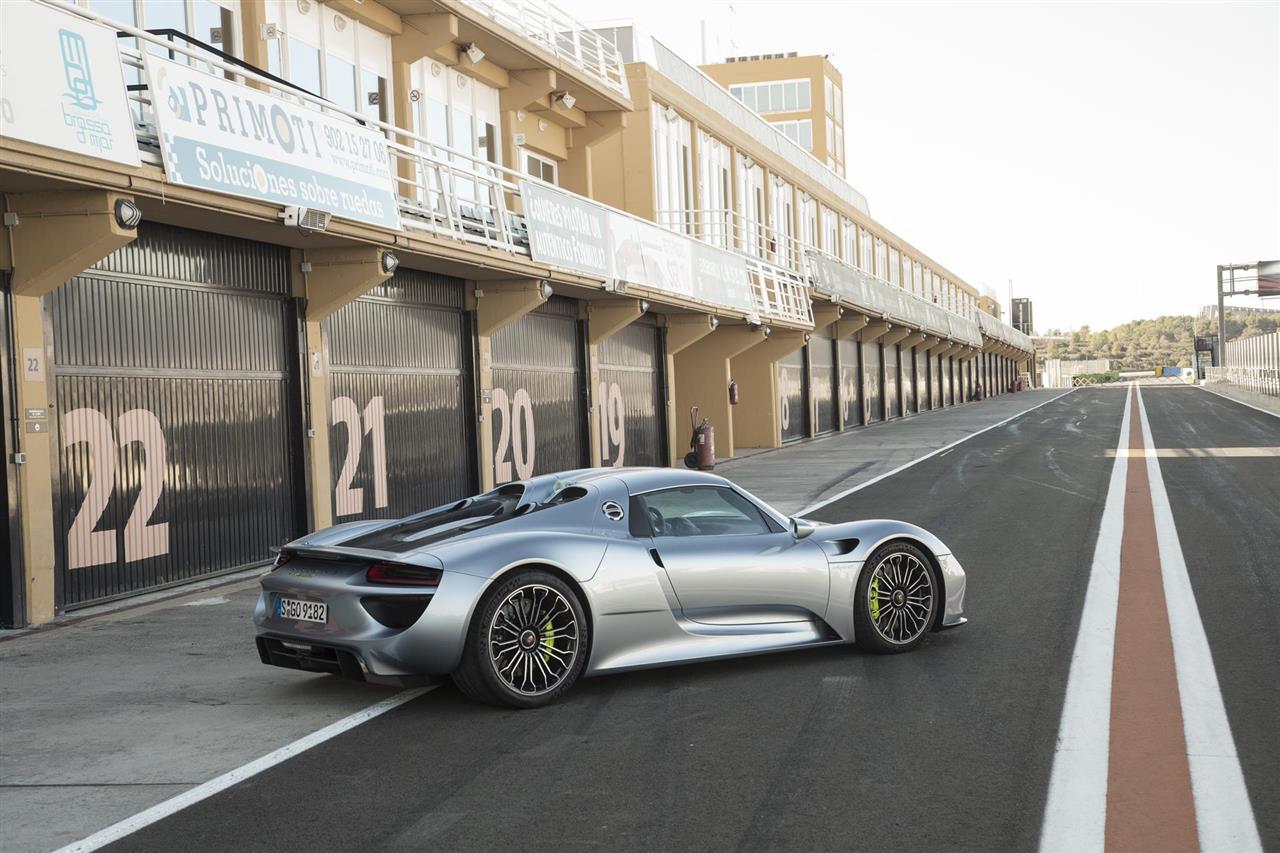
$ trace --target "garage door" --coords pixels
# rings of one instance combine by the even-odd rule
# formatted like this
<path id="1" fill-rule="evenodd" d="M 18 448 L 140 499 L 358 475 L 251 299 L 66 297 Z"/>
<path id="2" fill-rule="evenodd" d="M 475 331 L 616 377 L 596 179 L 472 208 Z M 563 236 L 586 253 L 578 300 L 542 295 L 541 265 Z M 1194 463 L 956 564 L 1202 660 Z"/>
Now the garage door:
<path id="1" fill-rule="evenodd" d="M 929 361 L 930 373 L 930 383 L 933 409 L 940 408 L 944 405 L 943 392 L 943 386 L 941 373 L 942 369 L 942 358 L 936 354 L 932 354 Z"/>
<path id="2" fill-rule="evenodd" d="M 900 364 L 899 347 L 896 343 L 883 348 L 883 352 L 885 379 L 885 406 L 886 418 L 895 418 L 900 416 L 899 379 Z"/>
<path id="3" fill-rule="evenodd" d="M 785 442 L 805 437 L 807 433 L 807 419 L 808 405 L 807 384 L 805 380 L 805 350 L 801 348 L 780 359 L 777 367 L 781 410 L 781 440 Z"/>
<path id="4" fill-rule="evenodd" d="M 900 354 L 900 368 L 902 403 L 903 415 L 916 413 L 914 357 L 915 351 L 913 347 L 902 348 Z"/>
<path id="5" fill-rule="evenodd" d="M 661 466 L 667 463 L 666 441 L 665 396 L 663 375 L 664 353 L 661 330 L 651 318 L 643 317 L 600 342 L 596 352 L 600 384 L 596 394 L 600 405 L 600 442 L 603 464 L 613 466 Z"/>
<path id="6" fill-rule="evenodd" d="M 400 517 L 474 493 L 475 478 L 470 402 L 474 398 L 462 280 L 401 268 L 394 277 L 334 314 L 324 325 L 330 364 L 330 459 L 332 471 L 334 516 L 337 521 L 382 517 Z"/>
<path id="7" fill-rule="evenodd" d="M 587 402 L 584 372 L 584 348 L 577 301 L 553 296 L 547 303 L 500 330 L 492 339 L 493 386 L 491 423 L 496 484 L 587 466 L 590 456 L 587 438 Z"/>
<path id="8" fill-rule="evenodd" d="M 830 336 L 816 331 L 812 336 L 808 347 L 809 351 L 811 394 L 815 433 L 821 434 L 833 431 L 837 426 L 836 410 L 837 380 L 835 365 L 835 346 Z"/>
<path id="9" fill-rule="evenodd" d="M 863 421 L 863 412 L 860 393 L 861 381 L 861 370 L 859 362 L 860 345 L 852 336 L 839 339 L 837 347 L 839 359 L 840 383 L 840 402 L 843 414 L 843 426 L 847 428 L 861 425 Z"/>
<path id="10" fill-rule="evenodd" d="M 955 401 L 954 394 L 954 380 L 952 359 L 947 357 L 942 359 L 943 392 L 945 404 L 948 406 L 954 405 Z"/>
<path id="11" fill-rule="evenodd" d="M 298 352 L 288 301 L 288 254 L 286 249 L 198 232 L 144 225 L 135 241 L 53 292 L 45 302 L 53 327 L 55 392 L 60 451 L 56 490 L 56 550 L 60 604 L 69 608 L 269 560 L 269 549 L 294 537 L 303 525 L 295 499 L 294 437 L 298 435 L 291 353 Z"/>
<path id="12" fill-rule="evenodd" d="M 862 347 L 863 388 L 866 401 L 865 420 L 868 423 L 884 420 L 884 400 L 882 394 L 881 345 L 877 342 L 863 342 Z"/>
<path id="13" fill-rule="evenodd" d="M 915 393 L 918 411 L 926 411 L 931 408 L 931 404 L 928 381 L 928 362 L 931 354 L 919 350 L 916 355 L 914 368 L 915 384 Z"/>

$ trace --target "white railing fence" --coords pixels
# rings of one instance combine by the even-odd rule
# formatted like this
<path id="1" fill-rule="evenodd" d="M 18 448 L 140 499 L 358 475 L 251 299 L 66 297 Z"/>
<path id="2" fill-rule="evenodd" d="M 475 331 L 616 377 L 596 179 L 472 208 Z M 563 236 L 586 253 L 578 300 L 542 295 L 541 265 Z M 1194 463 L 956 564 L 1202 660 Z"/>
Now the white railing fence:
<path id="1" fill-rule="evenodd" d="M 630 97 L 627 80 L 619 52 L 613 43 L 568 14 L 547 0 L 460 0 L 466 5 L 478 11 L 503 26 L 538 44 L 564 61 L 596 77 L 608 87 L 625 97 Z"/>
<path id="2" fill-rule="evenodd" d="M 1206 382 L 1211 383 L 1217 382 L 1230 383 L 1259 394 L 1280 397 L 1280 331 L 1230 341 L 1225 345 L 1224 366 L 1206 368 Z"/>

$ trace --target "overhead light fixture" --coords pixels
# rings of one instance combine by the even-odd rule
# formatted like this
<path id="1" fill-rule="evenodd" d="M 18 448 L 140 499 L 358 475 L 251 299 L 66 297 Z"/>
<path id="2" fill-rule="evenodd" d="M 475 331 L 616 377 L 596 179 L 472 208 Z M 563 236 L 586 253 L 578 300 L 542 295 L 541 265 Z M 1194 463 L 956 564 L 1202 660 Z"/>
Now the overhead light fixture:
<path id="1" fill-rule="evenodd" d="M 280 216 L 285 226 L 290 227 L 295 227 L 304 232 L 322 232 L 326 230 L 331 218 L 331 214 L 324 211 L 298 206 L 286 206 Z"/>
<path id="2" fill-rule="evenodd" d="M 539 292 L 544 300 L 548 300 L 554 292 L 552 287 L 548 281 L 542 280 L 539 285 Z"/>
<path id="3" fill-rule="evenodd" d="M 116 201 L 113 208 L 114 219 L 121 228 L 131 230 L 136 229 L 143 219 L 142 210 L 131 200 L 121 198 Z"/>
<path id="4" fill-rule="evenodd" d="M 668 106 L 664 109 L 663 113 L 667 120 L 673 122 L 679 118 L 679 114 L 672 106 Z"/>
<path id="5" fill-rule="evenodd" d="M 810 341 L 811 337 L 810 333 L 806 332 L 803 337 L 804 344 L 808 344 Z"/>
<path id="6" fill-rule="evenodd" d="M 719 318 L 713 315 L 709 317 L 709 325 L 712 331 L 718 328 L 720 323 Z"/>
<path id="7" fill-rule="evenodd" d="M 483 60 L 486 53 L 473 42 L 462 47 L 461 50 L 472 64 L 476 64 Z"/>
<path id="8" fill-rule="evenodd" d="M 763 328 L 764 338 L 768 338 L 771 336 L 772 330 L 770 326 L 766 325 Z"/>
<path id="9" fill-rule="evenodd" d="M 381 254 L 380 262 L 382 271 L 389 275 L 393 274 L 398 267 L 399 263 L 398 256 L 393 252 L 389 250 L 384 250 Z"/>
<path id="10" fill-rule="evenodd" d="M 639 304 L 640 312 L 643 314 L 648 312 L 650 307 L 650 303 L 646 300 L 640 300 Z"/>
<path id="11" fill-rule="evenodd" d="M 576 102 L 576 98 L 566 91 L 557 93 L 556 93 L 552 100 L 560 104 L 566 109 L 572 110 Z"/>

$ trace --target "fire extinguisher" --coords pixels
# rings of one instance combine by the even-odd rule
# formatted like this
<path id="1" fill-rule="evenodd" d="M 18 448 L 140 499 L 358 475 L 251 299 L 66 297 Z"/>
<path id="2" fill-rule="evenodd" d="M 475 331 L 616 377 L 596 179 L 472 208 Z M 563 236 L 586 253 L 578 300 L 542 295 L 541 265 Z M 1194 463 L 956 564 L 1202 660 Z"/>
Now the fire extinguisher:
<path id="1" fill-rule="evenodd" d="M 697 421 L 698 407 L 694 406 L 691 410 L 691 423 L 692 427 L 691 450 L 685 457 L 684 461 L 687 468 L 702 470 L 713 470 L 715 463 L 714 440 L 714 428 L 707 419 L 703 418 L 700 425 Z"/>
<path id="2" fill-rule="evenodd" d="M 739 395 L 738 384 L 734 381 L 731 380 L 728 387 L 728 401 L 730 405 L 737 405 L 739 401 Z"/>

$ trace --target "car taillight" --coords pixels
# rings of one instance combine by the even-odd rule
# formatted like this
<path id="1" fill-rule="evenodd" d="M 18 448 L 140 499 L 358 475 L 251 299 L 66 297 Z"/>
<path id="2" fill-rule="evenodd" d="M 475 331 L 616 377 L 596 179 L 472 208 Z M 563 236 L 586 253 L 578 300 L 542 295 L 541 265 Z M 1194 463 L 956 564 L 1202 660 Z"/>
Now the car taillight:
<path id="1" fill-rule="evenodd" d="M 366 573 L 366 582 L 381 584 L 419 586 L 438 586 L 442 576 L 442 571 L 438 569 L 387 562 L 376 562 L 369 566 Z"/>
<path id="2" fill-rule="evenodd" d="M 273 569 L 278 568 L 286 564 L 293 558 L 294 554 L 293 552 L 285 550 L 281 550 L 277 555 L 273 564 Z"/>

